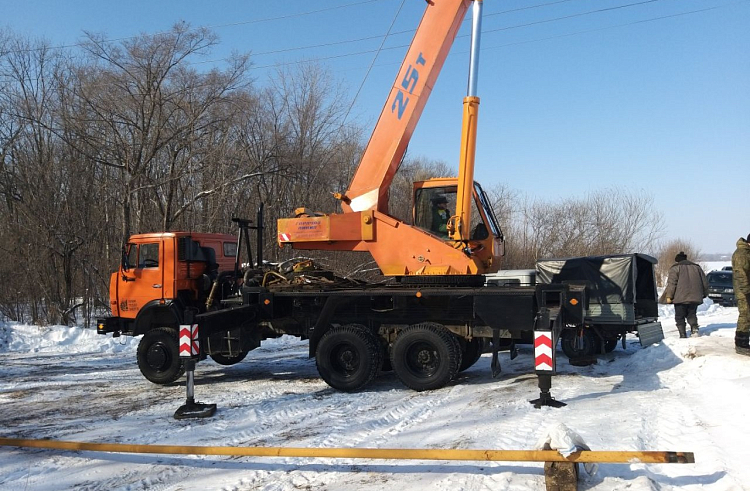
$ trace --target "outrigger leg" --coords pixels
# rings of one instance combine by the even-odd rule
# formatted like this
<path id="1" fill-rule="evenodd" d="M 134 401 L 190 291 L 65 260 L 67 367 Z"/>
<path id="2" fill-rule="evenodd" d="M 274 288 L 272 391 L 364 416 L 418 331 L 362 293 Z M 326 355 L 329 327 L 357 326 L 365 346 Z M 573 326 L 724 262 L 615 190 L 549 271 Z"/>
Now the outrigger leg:
<path id="1" fill-rule="evenodd" d="M 207 404 L 195 401 L 194 396 L 194 372 L 196 363 L 194 359 L 187 359 L 185 362 L 187 377 L 187 394 L 186 403 L 177 409 L 174 415 L 174 419 L 203 418 L 214 416 L 217 408 L 217 404 Z"/>
<path id="2" fill-rule="evenodd" d="M 217 408 L 217 404 L 206 404 L 195 401 L 194 394 L 194 373 L 196 365 L 196 360 L 199 355 L 200 345 L 198 333 L 198 325 L 193 323 L 194 317 L 194 312 L 189 309 L 185 312 L 185 325 L 180 325 L 180 357 L 183 358 L 187 376 L 186 390 L 187 394 L 186 403 L 177 409 L 174 415 L 174 419 L 203 418 L 214 416 Z"/>
<path id="3" fill-rule="evenodd" d="M 538 375 L 538 384 L 540 391 L 540 398 L 529 401 L 537 409 L 543 406 L 548 406 L 558 408 L 566 406 L 566 403 L 556 400 L 551 396 L 552 376 L 550 375 Z"/>
<path id="4" fill-rule="evenodd" d="M 538 378 L 538 384 L 540 391 L 540 397 L 534 400 L 529 401 L 536 408 L 547 406 L 559 408 L 567 405 L 551 397 L 552 376 L 556 371 L 556 363 L 555 348 L 560 327 L 560 311 L 556 309 L 551 310 L 542 306 L 537 316 L 535 324 L 534 342 L 535 371 Z M 554 321 L 550 322 L 553 317 Z"/>

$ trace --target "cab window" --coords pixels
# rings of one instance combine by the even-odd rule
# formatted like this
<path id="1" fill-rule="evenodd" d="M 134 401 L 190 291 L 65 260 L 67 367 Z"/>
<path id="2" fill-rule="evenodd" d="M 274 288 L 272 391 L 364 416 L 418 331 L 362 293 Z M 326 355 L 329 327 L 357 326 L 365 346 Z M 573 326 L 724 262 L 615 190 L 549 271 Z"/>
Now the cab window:
<path id="1" fill-rule="evenodd" d="M 129 268 L 135 267 L 138 263 L 137 261 L 138 259 L 138 244 L 128 244 L 126 247 L 127 251 L 125 255 L 127 260 L 127 264 L 123 266 Z"/>
<path id="2" fill-rule="evenodd" d="M 457 191 L 455 186 L 441 187 L 417 189 L 415 193 L 415 225 L 434 234 L 447 239 L 448 235 L 446 228 L 447 220 L 455 213 L 456 207 Z M 495 229 L 491 221 L 490 227 L 489 231 L 475 199 L 472 199 L 470 234 L 470 240 L 486 240 Z"/>
<path id="3" fill-rule="evenodd" d="M 159 268 L 159 243 L 151 243 L 149 244 L 140 244 L 138 258 L 138 268 Z"/>
<path id="4" fill-rule="evenodd" d="M 455 212 L 456 204 L 456 189 L 454 185 L 453 187 L 442 187 L 417 189 L 415 195 L 414 224 L 418 227 L 428 231 L 443 238 L 448 238 L 446 226 L 449 218 Z"/>
<path id="5" fill-rule="evenodd" d="M 225 257 L 236 257 L 237 253 L 237 243 L 235 242 L 223 242 L 223 253 Z"/>

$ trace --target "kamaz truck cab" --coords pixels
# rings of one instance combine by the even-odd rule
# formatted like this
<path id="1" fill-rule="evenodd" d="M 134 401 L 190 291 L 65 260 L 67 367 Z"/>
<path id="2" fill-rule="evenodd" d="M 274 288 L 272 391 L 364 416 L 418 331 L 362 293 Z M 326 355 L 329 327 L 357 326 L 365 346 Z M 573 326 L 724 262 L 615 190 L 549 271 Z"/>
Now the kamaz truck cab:
<path id="1" fill-rule="evenodd" d="M 119 269 L 110 276 L 110 300 L 111 316 L 97 319 L 97 333 L 103 334 L 143 336 L 138 348 L 138 365 L 144 376 L 153 383 L 171 383 L 183 374 L 183 366 L 177 354 L 177 332 L 187 310 L 197 313 L 205 312 L 228 295 L 220 290 L 232 284 L 222 280 L 227 274 L 236 279 L 239 242 L 233 235 L 181 232 L 134 234 L 123 248 Z M 215 359 L 234 361 L 234 357 L 245 356 L 247 348 L 235 346 L 218 336 L 214 345 L 204 351 Z"/>

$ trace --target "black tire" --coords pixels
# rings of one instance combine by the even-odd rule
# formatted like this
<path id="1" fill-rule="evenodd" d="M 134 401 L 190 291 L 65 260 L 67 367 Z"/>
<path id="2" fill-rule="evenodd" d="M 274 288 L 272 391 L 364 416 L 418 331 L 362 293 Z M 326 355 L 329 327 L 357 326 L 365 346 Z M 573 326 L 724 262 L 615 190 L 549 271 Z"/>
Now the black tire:
<path id="1" fill-rule="evenodd" d="M 564 329 L 561 335 L 561 343 L 562 349 L 566 356 L 570 359 L 584 358 L 596 356 L 600 351 L 600 341 L 594 332 L 590 329 Z"/>
<path id="2" fill-rule="evenodd" d="M 242 361 L 246 357 L 249 352 L 247 351 L 242 351 L 237 354 L 233 356 L 230 356 L 219 353 L 212 354 L 208 355 L 218 364 L 226 366 L 230 366 L 238 363 Z"/>
<path id="3" fill-rule="evenodd" d="M 617 339 L 606 339 L 604 342 L 604 350 L 607 354 L 615 350 L 618 344 L 619 340 L 619 338 Z"/>
<path id="4" fill-rule="evenodd" d="M 399 333 L 391 349 L 391 363 L 397 376 L 405 386 L 417 391 L 432 390 L 441 388 L 448 384 L 458 372 L 461 362 L 461 350 L 458 341 L 452 333 L 442 326 L 435 324 L 425 323 L 408 327 Z"/>
<path id="5" fill-rule="evenodd" d="M 464 343 L 461 363 L 458 371 L 461 372 L 473 366 L 480 358 L 484 350 L 485 344 L 483 338 L 472 338 L 471 340 Z"/>
<path id="6" fill-rule="evenodd" d="M 359 390 L 371 382 L 377 375 L 383 364 L 382 348 L 377 337 L 363 326 L 353 325 L 345 325 L 332 328 L 323 335 L 317 347 L 316 354 L 316 365 L 321 378 L 330 386 L 338 390 L 347 392 Z"/>
<path id="7" fill-rule="evenodd" d="M 184 373 L 184 367 L 179 355 L 178 333 L 175 329 L 167 327 L 159 327 L 146 332 L 139 343 L 137 351 L 137 361 L 139 369 L 145 378 L 153 383 L 163 385 L 172 383 L 179 379 Z"/>

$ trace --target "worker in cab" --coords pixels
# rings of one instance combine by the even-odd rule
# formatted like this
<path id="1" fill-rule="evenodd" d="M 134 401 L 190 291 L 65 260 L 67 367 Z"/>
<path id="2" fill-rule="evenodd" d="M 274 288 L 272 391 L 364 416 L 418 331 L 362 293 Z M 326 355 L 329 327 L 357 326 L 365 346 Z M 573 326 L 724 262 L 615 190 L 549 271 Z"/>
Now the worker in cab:
<path id="1" fill-rule="evenodd" d="M 447 226 L 450 216 L 448 209 L 448 199 L 443 195 L 438 195 L 432 199 L 432 217 L 430 231 L 442 238 L 448 238 L 448 233 Z"/>

